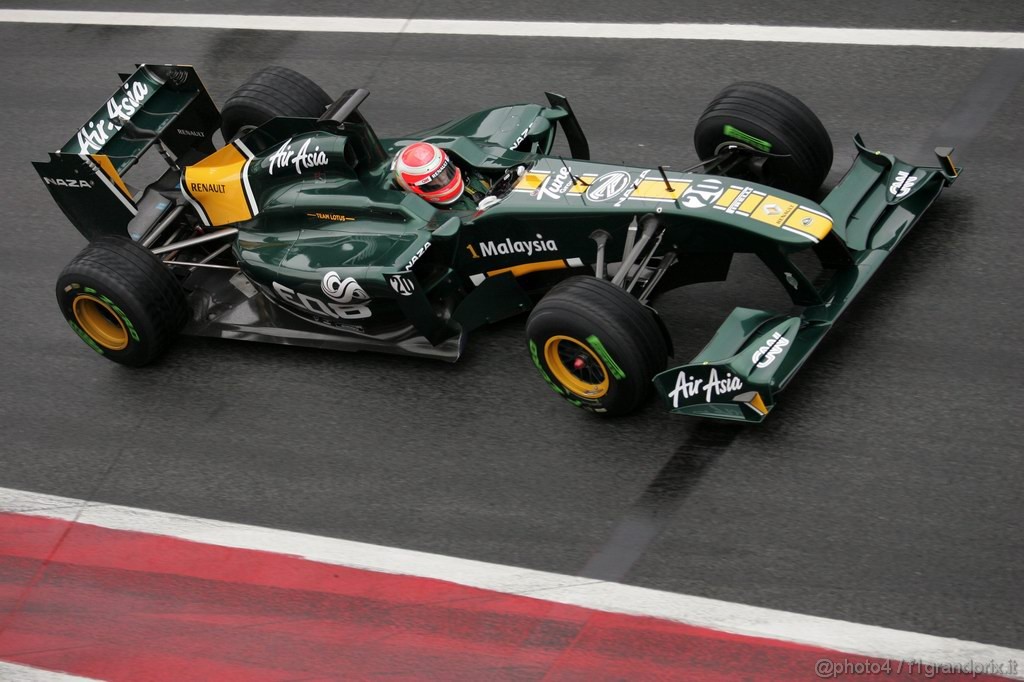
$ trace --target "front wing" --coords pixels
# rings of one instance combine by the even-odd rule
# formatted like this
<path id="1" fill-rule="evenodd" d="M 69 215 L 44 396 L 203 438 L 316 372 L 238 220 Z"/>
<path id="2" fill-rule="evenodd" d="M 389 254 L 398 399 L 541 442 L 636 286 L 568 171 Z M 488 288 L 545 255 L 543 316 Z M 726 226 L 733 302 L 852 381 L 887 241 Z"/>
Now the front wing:
<path id="1" fill-rule="evenodd" d="M 849 172 L 821 204 L 834 218 L 833 233 L 819 245 L 823 263 L 835 272 L 822 286 L 814 286 L 785 253 L 761 254 L 797 300 L 806 306 L 801 314 L 793 316 L 739 307 L 730 314 L 709 343 L 690 363 L 666 370 L 654 378 L 655 389 L 673 413 L 757 423 L 766 418 L 779 395 L 855 297 L 946 186 L 951 185 L 960 172 L 951 159 L 952 148 L 935 149 L 941 166 L 911 166 L 892 156 L 867 149 L 857 135 L 858 156 Z"/>

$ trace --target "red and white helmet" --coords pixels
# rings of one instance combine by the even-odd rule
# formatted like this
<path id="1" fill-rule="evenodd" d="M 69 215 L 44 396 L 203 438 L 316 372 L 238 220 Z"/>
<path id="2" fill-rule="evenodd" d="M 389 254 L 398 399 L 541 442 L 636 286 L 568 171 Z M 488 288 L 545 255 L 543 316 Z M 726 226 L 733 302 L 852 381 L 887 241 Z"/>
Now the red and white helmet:
<path id="1" fill-rule="evenodd" d="M 397 155 L 393 164 L 395 179 L 399 185 L 432 203 L 445 205 L 456 201 L 463 193 L 464 185 L 460 169 L 451 160 L 447 153 L 435 145 L 424 142 L 416 142 L 402 149 Z"/>

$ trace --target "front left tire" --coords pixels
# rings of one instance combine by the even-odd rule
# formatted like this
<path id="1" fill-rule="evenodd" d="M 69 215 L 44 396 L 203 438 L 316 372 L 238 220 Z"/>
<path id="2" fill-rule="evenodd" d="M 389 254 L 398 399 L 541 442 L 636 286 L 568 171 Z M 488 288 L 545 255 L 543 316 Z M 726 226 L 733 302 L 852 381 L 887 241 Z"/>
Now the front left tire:
<path id="1" fill-rule="evenodd" d="M 526 330 L 532 359 L 545 380 L 556 392 L 573 405 L 606 416 L 624 415 L 637 409 L 649 395 L 653 376 L 666 368 L 668 353 L 666 340 L 653 312 L 620 287 L 598 278 L 581 276 L 568 279 L 556 286 L 537 303 L 528 320 Z"/>

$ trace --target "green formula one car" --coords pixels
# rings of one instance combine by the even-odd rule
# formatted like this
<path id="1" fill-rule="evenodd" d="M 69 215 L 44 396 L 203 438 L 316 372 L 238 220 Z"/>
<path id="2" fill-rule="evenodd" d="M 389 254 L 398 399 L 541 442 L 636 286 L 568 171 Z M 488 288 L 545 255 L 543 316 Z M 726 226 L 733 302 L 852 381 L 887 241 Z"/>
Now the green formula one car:
<path id="1" fill-rule="evenodd" d="M 694 137 L 700 163 L 686 172 L 592 162 L 582 130 L 565 97 L 547 92 L 548 105 L 525 104 L 497 107 L 399 139 L 379 139 L 357 108 L 369 92 L 351 89 L 334 101 L 306 77 L 285 68 L 269 67 L 252 76 L 218 110 L 192 67 L 141 65 L 64 146 L 35 168 L 58 205 L 90 244 L 64 269 L 57 283 L 58 304 L 72 329 L 97 353 L 128 366 L 154 361 L 178 333 L 350 350 L 379 350 L 455 361 L 472 329 L 532 309 L 527 324 L 528 349 L 544 380 L 571 404 L 610 416 L 635 410 L 653 386 L 672 412 L 759 423 L 831 326 L 945 186 L 958 176 L 951 149 L 936 149 L 936 167 L 911 166 L 854 140 L 860 153 L 842 182 L 819 204 L 805 197 L 816 192 L 832 166 L 832 144 L 821 123 L 805 105 L 780 89 L 757 83 L 737 83 L 721 91 L 698 120 Z M 692 362 L 666 369 L 671 337 L 651 304 L 659 293 L 690 283 L 724 280 L 734 253 L 754 253 L 766 264 L 799 310 L 796 314 L 736 308 Z M 397 153 L 419 140 L 437 145 L 461 170 L 467 189 L 458 201 L 440 208 L 396 184 L 391 166 Z M 163 157 L 167 170 L 140 190 L 126 183 L 123 176 L 152 148 Z M 795 264 L 793 255 L 813 251 L 824 276 L 811 276 Z M 570 156 L 551 154 L 557 128 L 563 130 Z M 227 144 L 217 148 L 212 137 L 219 128 Z"/>

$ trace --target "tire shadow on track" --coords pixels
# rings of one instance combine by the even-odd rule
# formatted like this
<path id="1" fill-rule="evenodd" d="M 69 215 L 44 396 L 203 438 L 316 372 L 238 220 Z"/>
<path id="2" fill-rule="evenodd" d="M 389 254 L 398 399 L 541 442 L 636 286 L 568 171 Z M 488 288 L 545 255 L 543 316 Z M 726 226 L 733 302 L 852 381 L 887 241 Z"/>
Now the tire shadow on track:
<path id="1" fill-rule="evenodd" d="M 613 529 L 608 539 L 577 574 L 583 577 L 620 583 L 635 564 L 672 520 L 679 509 L 717 459 L 725 453 L 743 429 L 743 424 L 701 422 L 691 431 L 689 436 L 647 486 L 644 491 Z"/>

